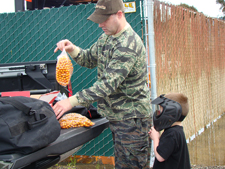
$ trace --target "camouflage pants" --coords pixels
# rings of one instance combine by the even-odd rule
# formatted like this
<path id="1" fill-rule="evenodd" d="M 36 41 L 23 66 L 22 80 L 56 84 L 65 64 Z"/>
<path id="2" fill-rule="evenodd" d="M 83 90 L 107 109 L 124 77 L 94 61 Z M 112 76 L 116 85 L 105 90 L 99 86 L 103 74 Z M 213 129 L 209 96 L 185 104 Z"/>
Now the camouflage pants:
<path id="1" fill-rule="evenodd" d="M 115 164 L 115 168 L 118 169 L 149 169 L 150 167 L 150 158 L 151 142 L 149 137 L 148 132 L 151 126 L 151 118 L 139 118 L 135 119 L 131 119 L 122 121 L 112 121 L 108 124 L 112 132 L 114 144 Z"/>

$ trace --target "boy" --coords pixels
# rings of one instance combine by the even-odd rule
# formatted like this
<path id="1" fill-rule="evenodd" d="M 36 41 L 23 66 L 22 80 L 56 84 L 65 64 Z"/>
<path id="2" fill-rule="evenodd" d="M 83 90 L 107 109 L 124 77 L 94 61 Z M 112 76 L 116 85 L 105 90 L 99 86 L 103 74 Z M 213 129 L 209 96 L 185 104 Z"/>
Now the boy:
<path id="1" fill-rule="evenodd" d="M 157 104 L 160 109 L 156 111 L 153 115 L 153 119 L 154 127 L 151 127 L 149 134 L 150 138 L 153 140 L 155 157 L 155 161 L 152 169 L 189 169 L 191 168 L 188 149 L 185 136 L 181 122 L 182 122 L 187 115 L 189 110 L 188 99 L 185 95 L 178 93 L 168 93 L 170 94 L 160 96 L 151 102 L 153 104 Z M 164 130 L 161 137 L 159 131 Z"/>

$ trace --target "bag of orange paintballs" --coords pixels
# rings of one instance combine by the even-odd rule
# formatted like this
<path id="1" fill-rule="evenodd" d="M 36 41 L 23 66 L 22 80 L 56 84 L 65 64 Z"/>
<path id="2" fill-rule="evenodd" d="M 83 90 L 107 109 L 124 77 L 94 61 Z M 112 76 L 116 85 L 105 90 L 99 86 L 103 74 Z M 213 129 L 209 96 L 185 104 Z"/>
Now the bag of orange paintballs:
<path id="1" fill-rule="evenodd" d="M 56 79 L 59 84 L 65 87 L 69 84 L 73 71 L 73 66 L 71 61 L 64 48 L 63 50 L 59 56 L 57 57 L 56 74 Z"/>

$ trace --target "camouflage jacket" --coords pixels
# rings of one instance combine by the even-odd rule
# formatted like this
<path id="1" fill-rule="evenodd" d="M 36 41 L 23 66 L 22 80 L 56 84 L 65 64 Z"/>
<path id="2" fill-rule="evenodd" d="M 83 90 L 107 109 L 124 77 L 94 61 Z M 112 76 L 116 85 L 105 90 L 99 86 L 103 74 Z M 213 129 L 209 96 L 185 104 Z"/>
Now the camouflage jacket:
<path id="1" fill-rule="evenodd" d="M 75 56 L 70 55 L 78 64 L 84 67 L 91 68 L 97 67 L 98 75 L 98 80 L 89 88 L 76 93 L 75 96 L 77 98 L 80 105 L 84 105 L 86 103 L 98 102 L 98 112 L 103 116 L 112 121 L 118 121 L 133 118 L 138 118 L 149 117 L 151 112 L 150 103 L 150 96 L 149 89 L 146 84 L 147 71 L 146 64 L 146 53 L 145 48 L 141 39 L 131 27 L 129 23 L 121 32 L 113 36 L 109 36 L 103 33 L 100 37 L 97 42 L 92 45 L 89 49 L 85 50 L 79 48 L 79 53 Z"/>

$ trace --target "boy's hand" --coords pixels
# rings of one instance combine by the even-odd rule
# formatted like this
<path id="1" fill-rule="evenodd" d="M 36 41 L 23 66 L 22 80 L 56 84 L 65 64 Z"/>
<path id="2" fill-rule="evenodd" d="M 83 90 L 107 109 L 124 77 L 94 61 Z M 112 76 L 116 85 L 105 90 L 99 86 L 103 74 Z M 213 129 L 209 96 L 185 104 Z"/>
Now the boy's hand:
<path id="1" fill-rule="evenodd" d="M 154 127 L 151 127 L 150 131 L 148 133 L 150 137 L 153 141 L 155 140 L 159 140 L 160 136 L 160 133 L 157 131 L 156 131 Z"/>
<path id="2" fill-rule="evenodd" d="M 154 127 L 151 127 L 150 131 L 148 132 L 150 137 L 153 141 L 154 146 L 154 150 L 155 156 L 159 162 L 162 162 L 166 160 L 158 154 L 157 149 L 157 148 L 159 144 L 160 133 L 157 131 L 156 131 Z"/>

